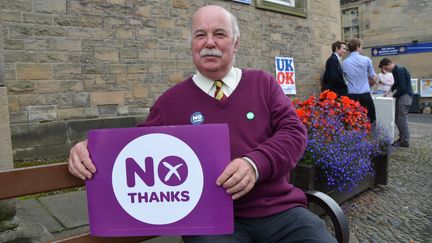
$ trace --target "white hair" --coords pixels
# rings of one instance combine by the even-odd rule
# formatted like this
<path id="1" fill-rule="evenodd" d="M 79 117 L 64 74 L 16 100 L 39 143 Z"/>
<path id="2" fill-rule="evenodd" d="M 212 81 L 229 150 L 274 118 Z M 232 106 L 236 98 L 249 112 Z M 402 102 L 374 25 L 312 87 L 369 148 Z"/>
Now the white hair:
<path id="1" fill-rule="evenodd" d="M 234 43 L 239 40 L 240 34 L 240 30 L 238 24 L 237 18 L 230 12 L 227 10 L 223 8 L 223 10 L 227 13 L 230 18 L 231 26 L 233 37 L 233 39 Z M 189 43 L 191 43 L 192 39 L 192 34 L 191 32 L 188 39 Z"/>

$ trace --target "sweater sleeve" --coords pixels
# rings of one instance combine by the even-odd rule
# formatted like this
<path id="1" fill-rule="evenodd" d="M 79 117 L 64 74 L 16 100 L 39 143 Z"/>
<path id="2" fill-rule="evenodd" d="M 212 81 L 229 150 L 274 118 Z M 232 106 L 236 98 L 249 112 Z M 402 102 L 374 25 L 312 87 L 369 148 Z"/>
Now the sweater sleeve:
<path id="1" fill-rule="evenodd" d="M 288 174 L 296 165 L 305 150 L 307 137 L 305 128 L 299 119 L 292 105 L 290 100 L 283 92 L 272 76 L 272 79 L 268 103 L 270 112 L 271 126 L 273 130 L 273 136 L 269 138 L 245 156 L 253 160 L 257 166 L 260 176 L 258 182 L 272 180 Z"/>
<path id="2" fill-rule="evenodd" d="M 160 110 L 159 108 L 158 110 L 157 101 L 150 109 L 150 111 L 146 119 L 143 123 L 138 124 L 139 127 L 152 126 L 162 126 L 163 124 L 164 119 L 163 114 Z"/>

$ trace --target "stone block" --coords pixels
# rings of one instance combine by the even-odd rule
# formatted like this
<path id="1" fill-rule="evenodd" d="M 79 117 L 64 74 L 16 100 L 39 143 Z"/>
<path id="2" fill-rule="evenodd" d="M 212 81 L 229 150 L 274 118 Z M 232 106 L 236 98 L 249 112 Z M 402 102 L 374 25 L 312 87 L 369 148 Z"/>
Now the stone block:
<path id="1" fill-rule="evenodd" d="M 105 105 L 114 104 L 123 105 L 124 103 L 124 92 L 120 91 L 116 91 L 112 92 L 95 92 L 91 93 L 90 98 L 91 103 L 92 107 L 94 107 L 98 105 Z"/>
<path id="2" fill-rule="evenodd" d="M 80 66 L 82 67 L 82 73 L 85 74 L 103 74 L 105 71 L 105 66 L 101 64 L 97 65 L 89 64 L 88 64 Z"/>
<path id="3" fill-rule="evenodd" d="M 20 94 L 18 97 L 18 102 L 20 107 L 36 105 L 45 105 L 47 104 L 46 95 L 42 94 Z"/>
<path id="4" fill-rule="evenodd" d="M 29 81 L 17 81 L 19 82 L 14 82 L 7 85 L 9 91 L 12 91 L 12 93 L 20 93 L 32 91 L 35 89 L 35 86 L 33 82 Z"/>
<path id="5" fill-rule="evenodd" d="M 9 116 L 11 125 L 12 124 L 20 124 L 28 122 L 28 119 L 27 112 L 25 109 L 24 111 L 12 112 L 10 112 Z"/>
<path id="6" fill-rule="evenodd" d="M 58 119 L 61 120 L 79 119 L 83 118 L 84 113 L 84 109 L 82 108 L 71 108 L 67 109 L 59 109 L 58 112 Z"/>
<path id="7" fill-rule="evenodd" d="M 57 25 L 64 26 L 79 26 L 79 21 L 78 17 L 74 16 L 56 16 L 54 17 L 53 18 L 53 23 Z"/>
<path id="8" fill-rule="evenodd" d="M 52 74 L 52 68 L 50 64 L 26 63 L 20 63 L 18 64 L 17 65 L 17 71 L 18 79 L 21 80 L 37 80 L 50 79 Z"/>
<path id="9" fill-rule="evenodd" d="M 75 93 L 73 99 L 73 104 L 74 106 L 83 107 L 89 107 L 90 105 L 90 94 L 87 92 L 77 92 L 79 93 Z"/>
<path id="10" fill-rule="evenodd" d="M 28 117 L 29 122 L 43 122 L 57 120 L 57 116 L 56 107 L 55 105 L 51 105 L 47 106 L 31 106 L 27 107 Z"/>
<path id="11" fill-rule="evenodd" d="M 37 25 L 35 26 L 34 27 L 34 35 L 37 36 L 53 36 L 62 37 L 66 36 L 66 32 L 65 28 L 56 26 L 49 26 Z"/>
<path id="12" fill-rule="evenodd" d="M 3 42 L 3 48 L 6 50 L 23 50 L 25 48 L 25 44 L 24 40 L 12 39 L 4 39 Z"/>
<path id="13" fill-rule="evenodd" d="M 25 42 L 25 46 L 26 50 L 31 51 L 36 50 L 34 51 L 48 50 L 48 43 L 46 39 L 41 40 L 33 39 L 26 39 Z"/>
<path id="14" fill-rule="evenodd" d="M 84 139 L 87 137 L 87 133 L 90 129 L 105 128 L 133 127 L 136 123 L 134 117 L 124 117 L 120 118 L 116 118 L 94 119 L 90 120 L 68 121 L 67 124 L 67 132 L 70 143 L 75 143 Z"/>
<path id="15" fill-rule="evenodd" d="M 38 24 L 51 25 L 53 21 L 52 20 L 52 15 L 48 14 L 43 14 L 27 13 L 23 13 L 23 22 L 26 23 L 34 23 Z"/>
<path id="16" fill-rule="evenodd" d="M 35 12 L 50 13 L 61 14 L 65 14 L 66 12 L 66 0 L 34 0 L 34 8 Z"/>
<path id="17" fill-rule="evenodd" d="M 33 161 L 37 159 L 38 157 L 37 147 L 33 147 L 21 148 L 13 147 L 13 153 L 14 163 L 25 161 Z"/>
<path id="18" fill-rule="evenodd" d="M 116 75 L 116 79 L 117 83 L 132 83 L 139 82 L 142 75 L 138 74 L 118 74 L 120 75 Z"/>
<path id="19" fill-rule="evenodd" d="M 79 17 L 79 25 L 80 27 L 93 28 L 101 28 L 103 19 L 102 18 L 100 15 L 82 14 Z"/>
<path id="20" fill-rule="evenodd" d="M 65 144 L 53 145 L 47 145 L 35 147 L 37 148 L 37 159 L 44 160 L 54 160 L 65 161 L 67 160 L 70 149 L 72 146 L 68 143 L 63 143 Z M 65 138 L 66 138 L 66 134 L 62 134 Z"/>
<path id="21" fill-rule="evenodd" d="M 20 22 L 22 21 L 22 17 L 21 12 L 17 11 L 6 11 L 0 10 L 0 21 L 11 22 Z"/>
<path id="22" fill-rule="evenodd" d="M 63 84 L 61 81 L 57 80 L 42 80 L 35 83 L 35 90 L 39 93 L 55 93 L 62 92 L 63 90 Z"/>
<path id="23" fill-rule="evenodd" d="M 94 50 L 95 59 L 100 61 L 109 62 L 118 62 L 119 57 L 118 52 L 118 50 L 114 48 L 107 48 L 95 47 Z"/>
<path id="24" fill-rule="evenodd" d="M 14 148 L 21 148 L 34 147 L 48 145 L 53 145 L 64 144 L 66 141 L 66 126 L 64 123 L 55 122 L 51 123 L 45 123 L 33 125 L 15 125 L 11 127 L 12 139 L 12 144 Z"/>
<path id="25" fill-rule="evenodd" d="M 113 28 L 127 24 L 126 23 L 126 18 L 121 17 L 107 16 L 103 18 L 103 28 Z"/>
<path id="26" fill-rule="evenodd" d="M 149 93 L 149 89 L 147 85 L 139 84 L 135 84 L 133 87 L 133 97 L 139 99 L 143 98 L 148 97 Z"/>
<path id="27" fill-rule="evenodd" d="M 168 77 L 168 82 L 172 84 L 178 83 L 185 79 L 184 73 L 182 72 L 175 72 L 171 74 Z"/>
<path id="28" fill-rule="evenodd" d="M 190 1 L 184 0 L 173 0 L 173 2 L 172 3 L 174 8 L 187 9 L 190 7 Z"/>
<path id="29" fill-rule="evenodd" d="M 9 95 L 7 96 L 8 108 L 9 112 L 15 112 L 19 111 L 19 107 L 18 96 L 16 95 Z"/>
<path id="30" fill-rule="evenodd" d="M 93 62 L 94 59 L 92 54 L 91 53 L 83 52 L 72 52 L 68 53 L 68 58 L 67 62 L 71 63 L 82 64 L 87 64 Z"/>
<path id="31" fill-rule="evenodd" d="M 56 107 L 59 108 L 68 108 L 72 106 L 73 102 L 73 98 L 74 94 L 73 93 L 69 93 L 63 92 L 61 93 L 57 93 L 47 94 L 47 103 L 50 104 L 56 104 Z"/>
<path id="32" fill-rule="evenodd" d="M 107 64 L 107 68 L 109 73 L 112 74 L 117 74 L 126 73 L 126 65 L 122 64 Z"/>
<path id="33" fill-rule="evenodd" d="M 123 27 L 124 28 L 117 28 L 116 32 L 114 36 L 115 39 L 122 40 L 134 40 L 136 39 L 135 30 L 131 28 L 127 28 Z"/>
<path id="34" fill-rule="evenodd" d="M 80 74 L 81 72 L 81 65 L 77 64 L 54 64 L 53 67 L 53 71 L 54 73 L 63 74 Z"/>
<path id="35" fill-rule="evenodd" d="M 9 25 L 7 28 L 9 33 L 8 36 L 10 38 L 31 38 L 33 34 L 33 28 L 32 26 L 22 25 Z M 6 27 L 5 28 L 6 30 Z"/>
<path id="36" fill-rule="evenodd" d="M 31 12 L 32 10 L 33 5 L 32 1 L 24 0 L 17 0 L 13 1 L 3 0 L 0 2 L 2 10 L 13 10 L 27 12 Z"/>
<path id="37" fill-rule="evenodd" d="M 98 112 L 99 116 L 117 116 L 118 114 L 118 105 L 98 105 L 97 108 L 98 108 Z"/>
<path id="38" fill-rule="evenodd" d="M 150 17 L 150 13 L 151 11 L 149 6 L 141 6 L 136 10 L 135 15 L 137 16 L 145 18 L 149 18 Z"/>
<path id="39" fill-rule="evenodd" d="M 78 39 L 60 38 L 49 38 L 47 42 L 48 46 L 48 50 L 55 51 L 71 51 L 69 52 L 76 51 L 82 51 L 82 46 L 81 48 L 82 41 Z"/>

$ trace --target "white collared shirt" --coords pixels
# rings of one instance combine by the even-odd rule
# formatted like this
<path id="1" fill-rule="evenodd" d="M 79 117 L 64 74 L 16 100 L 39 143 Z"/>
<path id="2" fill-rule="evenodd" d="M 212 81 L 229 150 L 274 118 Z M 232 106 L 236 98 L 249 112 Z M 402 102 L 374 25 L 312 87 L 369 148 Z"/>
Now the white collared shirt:
<path id="1" fill-rule="evenodd" d="M 221 88 L 226 97 L 230 96 L 239 84 L 242 74 L 242 70 L 238 68 L 232 67 L 226 76 L 222 78 L 224 84 Z M 213 98 L 216 88 L 214 84 L 214 80 L 209 79 L 203 75 L 199 71 L 191 78 L 194 82 L 202 91 L 206 93 Z M 259 178 L 259 173 L 256 165 L 250 158 L 246 157 L 241 157 L 252 165 L 255 171 L 256 177 L 257 182 Z"/>
<path id="2" fill-rule="evenodd" d="M 226 76 L 222 78 L 223 83 L 225 84 L 221 88 L 226 97 L 229 97 L 233 92 L 239 83 L 241 78 L 242 72 L 242 70 L 238 68 L 232 67 Z M 216 88 L 214 84 L 214 80 L 209 79 L 203 75 L 198 71 L 197 72 L 192 78 L 195 84 L 202 90 L 209 95 L 213 97 L 215 92 Z"/>

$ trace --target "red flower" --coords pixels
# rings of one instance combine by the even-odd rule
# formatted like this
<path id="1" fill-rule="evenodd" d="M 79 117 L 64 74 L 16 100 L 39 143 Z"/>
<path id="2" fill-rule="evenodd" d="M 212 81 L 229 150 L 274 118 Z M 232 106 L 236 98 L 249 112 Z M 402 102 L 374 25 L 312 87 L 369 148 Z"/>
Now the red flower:
<path id="1" fill-rule="evenodd" d="M 360 106 L 359 102 L 350 99 L 346 96 L 337 97 L 336 93 L 326 90 L 320 94 L 318 100 L 312 96 L 308 99 L 302 102 L 297 100 L 293 101 L 298 116 L 305 126 L 310 130 L 310 128 L 318 129 L 324 132 L 328 139 L 332 139 L 332 135 L 343 131 L 335 131 L 335 127 L 327 121 L 331 118 L 337 118 L 344 124 L 343 126 L 345 130 L 354 130 L 358 131 L 363 130 L 369 133 L 371 128 L 370 124 L 367 118 L 367 111 L 364 107 Z"/>

